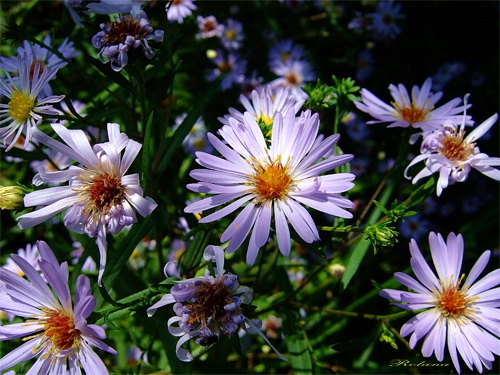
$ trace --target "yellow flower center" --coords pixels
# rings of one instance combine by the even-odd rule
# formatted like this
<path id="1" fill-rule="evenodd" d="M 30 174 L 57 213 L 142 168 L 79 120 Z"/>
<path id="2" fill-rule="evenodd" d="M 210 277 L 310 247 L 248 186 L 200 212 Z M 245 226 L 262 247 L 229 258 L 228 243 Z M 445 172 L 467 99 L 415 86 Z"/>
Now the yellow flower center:
<path id="1" fill-rule="evenodd" d="M 11 101 L 8 103 L 10 116 L 15 120 L 21 123 L 26 122 L 30 116 L 30 112 L 32 111 L 35 106 L 35 100 L 29 96 L 17 90 L 13 90 Z"/>
<path id="2" fill-rule="evenodd" d="M 193 143 L 193 147 L 197 150 L 203 150 L 205 148 L 206 144 L 206 142 L 201 138 L 197 138 Z"/>
<path id="3" fill-rule="evenodd" d="M 258 202 L 275 200 L 281 198 L 287 194 L 292 186 L 293 180 L 288 171 L 287 166 L 283 167 L 280 163 L 274 162 L 273 164 L 265 166 L 259 165 L 255 167 L 255 175 L 252 176 L 251 183 L 254 187 L 253 190 L 258 197 Z"/>
<path id="4" fill-rule="evenodd" d="M 454 162 L 462 162 L 467 160 L 467 158 L 474 154 L 475 143 L 464 142 L 463 137 L 465 133 L 462 132 L 447 134 L 442 138 L 440 140 L 440 147 L 438 151 L 441 155 Z"/>
<path id="5" fill-rule="evenodd" d="M 52 343 L 55 350 L 61 351 L 69 349 L 77 345 L 80 337 L 80 332 L 76 329 L 73 317 L 71 317 L 60 311 L 50 310 L 47 315 L 48 316 L 42 320 L 45 322 L 44 327 L 44 334 Z"/>
<path id="6" fill-rule="evenodd" d="M 462 315 L 465 311 L 467 307 L 468 303 L 466 296 L 462 291 L 457 288 L 448 288 L 450 289 L 445 289 L 443 293 L 442 293 L 438 302 L 438 306 L 441 310 L 443 315 L 446 317 L 451 317 L 456 318 Z"/>
<path id="7" fill-rule="evenodd" d="M 424 108 L 417 106 L 414 102 L 409 106 L 401 106 L 398 102 L 393 102 L 392 105 L 397 111 L 397 116 L 401 119 L 407 122 L 412 125 L 416 123 L 424 121 L 427 117 L 428 114 L 432 108 Z"/>
<path id="8" fill-rule="evenodd" d="M 234 40 L 236 38 L 237 34 L 235 31 L 236 30 L 229 30 L 225 32 L 225 35 L 228 40 Z"/>

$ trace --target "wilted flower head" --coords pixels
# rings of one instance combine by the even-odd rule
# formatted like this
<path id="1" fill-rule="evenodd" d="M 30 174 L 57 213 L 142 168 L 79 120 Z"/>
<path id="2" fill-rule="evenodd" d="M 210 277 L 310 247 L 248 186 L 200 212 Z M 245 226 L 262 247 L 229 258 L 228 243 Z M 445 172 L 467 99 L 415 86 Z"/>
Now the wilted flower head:
<path id="1" fill-rule="evenodd" d="M 23 322 L 0 326 L 0 341 L 11 340 L 23 337 L 23 344 L 0 359 L 0 371 L 4 371 L 20 363 L 38 357 L 28 373 L 60 374 L 65 372 L 77 374 L 83 369 L 87 375 L 109 374 L 103 362 L 91 348 L 93 346 L 112 354 L 118 353 L 102 341 L 106 337 L 103 327 L 92 324 L 88 324 L 86 320 L 95 307 L 96 301 L 91 292 L 89 279 L 83 275 L 79 276 L 76 283 L 76 291 L 73 306 L 68 285 L 68 266 L 66 262 L 59 264 L 52 251 L 44 241 L 38 241 L 36 245 L 40 253 L 39 267 L 42 275 L 30 264 L 20 256 L 12 254 L 12 258 L 27 277 L 26 279 L 4 268 L 0 268 L 0 280 L 5 283 L 6 294 L 0 293 L 0 309 L 20 317 L 28 319 Z"/>
<path id="2" fill-rule="evenodd" d="M 488 249 L 481 255 L 472 268 L 468 276 L 462 284 L 465 275 L 461 273 L 464 245 L 462 234 L 449 233 L 446 243 L 441 235 L 430 232 L 429 241 L 433 264 L 437 272 L 437 277 L 422 255 L 415 240 L 410 240 L 411 265 L 417 279 L 400 272 L 394 274 L 395 279 L 414 292 L 385 289 L 380 292 L 381 297 L 398 302 L 394 304 L 406 310 L 425 310 L 412 318 L 401 327 L 402 337 L 412 334 L 409 341 L 410 347 L 414 348 L 419 340 L 423 338 L 422 353 L 424 357 L 429 357 L 434 353 L 438 361 L 443 361 L 446 343 L 453 363 L 458 373 L 460 373 L 459 353 L 471 371 L 474 365 L 481 374 L 484 367 L 491 370 L 495 355 L 500 355 L 499 325 L 500 303 L 498 296 L 499 291 L 497 287 L 500 283 L 500 269 L 493 270 L 477 282 L 476 281 L 487 265 L 491 253 Z"/>
<path id="3" fill-rule="evenodd" d="M 425 131 L 429 131 L 440 128 L 444 121 L 461 121 L 462 116 L 458 115 L 471 105 L 462 106 L 458 106 L 461 100 L 456 98 L 435 109 L 435 105 L 442 96 L 442 92 L 431 94 L 432 78 L 427 78 L 421 88 L 417 86 L 413 86 L 410 96 L 404 85 L 400 84 L 397 87 L 391 83 L 389 89 L 394 100 L 390 105 L 386 104 L 365 88 L 360 91 L 362 101 L 353 102 L 358 109 L 369 114 L 378 121 L 367 121 L 368 124 L 391 122 L 387 127 L 410 127 L 419 128 Z M 468 115 L 466 121 L 467 126 L 473 123 Z"/>
<path id="4" fill-rule="evenodd" d="M 193 13 L 191 12 L 197 8 L 195 4 L 194 4 L 192 0 L 169 0 L 165 6 L 168 21 L 172 22 L 183 23 L 184 18 L 185 18 Z"/>
<path id="5" fill-rule="evenodd" d="M 132 11 L 131 14 L 116 18 L 115 21 L 100 24 L 101 31 L 92 37 L 92 44 L 97 48 L 102 48 L 98 54 L 100 60 L 104 63 L 109 61 L 113 70 L 119 71 L 128 64 L 129 57 L 128 53 L 141 47 L 144 55 L 148 59 L 152 59 L 154 56 L 153 48 L 149 45 L 148 41 L 159 42 L 163 41 L 164 32 L 161 30 L 154 31 L 149 21 L 145 12 L 140 10 L 136 11 Z"/>
<path id="6" fill-rule="evenodd" d="M 32 136 L 32 132 L 41 121 L 43 115 L 57 115 L 61 112 L 53 108 L 51 104 L 60 102 L 65 96 L 47 96 L 41 95 L 42 88 L 57 74 L 57 69 L 42 68 L 41 62 L 37 60 L 33 60 L 33 56 L 26 54 L 17 58 L 18 66 L 18 76 L 13 77 L 6 71 L 6 77 L 0 77 L 0 97 L 3 96 L 7 103 L 0 103 L 0 125 L 8 124 L 0 128 L 0 140 L 8 152 L 23 133 L 25 137 L 24 148 L 28 146 Z"/>
<path id="7" fill-rule="evenodd" d="M 215 263 L 215 275 L 211 275 L 208 269 L 205 269 L 204 275 L 176 282 L 170 293 L 165 295 L 155 304 L 148 309 L 147 314 L 151 317 L 159 307 L 174 303 L 173 309 L 176 315 L 168 320 L 168 329 L 171 334 L 180 338 L 176 346 L 176 354 L 179 359 L 186 362 L 193 361 L 192 354 L 187 350 L 182 348 L 183 344 L 191 339 L 196 337 L 196 343 L 202 346 L 208 346 L 217 342 L 221 335 L 234 335 L 241 329 L 256 328 L 254 324 L 244 315 L 242 305 L 250 303 L 253 293 L 250 288 L 239 284 L 237 276 L 224 271 L 224 252 L 222 248 L 217 246 L 209 246 L 204 250 L 203 259 Z M 166 277 L 170 278 L 167 263 L 164 270 Z M 281 359 L 286 359 L 277 352 Z M 259 330 L 260 336 L 265 337 Z"/>
<path id="8" fill-rule="evenodd" d="M 480 152 L 475 142 L 491 128 L 498 118 L 497 114 L 493 115 L 477 127 L 469 134 L 465 136 L 465 114 L 461 125 L 459 126 L 452 122 L 445 122 L 441 128 L 423 134 L 423 138 L 421 146 L 421 154 L 416 157 L 408 166 L 405 171 L 405 175 L 408 179 L 407 173 L 408 169 L 421 161 L 425 161 L 425 166 L 413 179 L 413 184 L 417 183 L 420 179 L 431 175 L 435 173 L 439 173 L 439 179 L 437 185 L 437 195 L 440 196 L 444 188 L 456 182 L 462 182 L 466 180 L 472 168 L 495 180 L 500 181 L 500 171 L 494 167 L 500 165 L 500 158 L 496 157 L 492 157 Z"/>
<path id="9" fill-rule="evenodd" d="M 51 126 L 66 144 L 59 142 L 36 130 L 35 136 L 38 141 L 80 163 L 82 166 L 72 166 L 62 171 L 51 172 L 41 168 L 33 180 L 38 184 L 45 183 L 57 183 L 69 181 L 68 186 L 58 186 L 35 191 L 26 195 L 24 201 L 26 207 L 37 206 L 37 210 L 20 216 L 19 226 L 24 229 L 40 224 L 65 209 L 64 223 L 70 229 L 79 233 L 85 232 L 92 237 L 96 237 L 100 253 L 99 284 L 100 284 L 106 261 L 106 233 L 118 234 L 125 226 L 131 225 L 137 221 L 136 212 L 145 217 L 151 213 L 157 205 L 152 199 L 143 197 L 138 174 L 126 175 L 125 174 L 140 151 L 141 145 L 120 132 L 118 124 L 108 124 L 108 142 L 95 144 L 92 148 L 83 130 L 68 130 L 63 125 L 56 123 Z"/>
<path id="10" fill-rule="evenodd" d="M 267 243 L 269 237 L 272 217 L 274 217 L 278 246 L 283 255 L 288 255 L 290 251 L 290 239 L 289 222 L 301 238 L 309 244 L 320 239 L 312 217 L 302 204 L 309 206 L 322 212 L 344 218 L 351 218 L 352 214 L 342 208 L 351 208 L 353 203 L 339 194 L 353 188 L 354 175 L 347 173 L 320 175 L 346 163 L 354 157 L 350 155 L 332 156 L 332 150 L 339 138 L 338 134 L 325 138 L 318 136 L 319 116 L 306 111 L 296 118 L 294 108 L 290 107 L 284 116 L 278 112 L 274 118 L 270 144 L 266 140 L 257 122 L 251 113 L 245 111 L 243 123 L 233 118 L 228 119 L 229 124 L 218 130 L 227 145 L 209 132 L 209 140 L 222 157 L 198 152 L 196 161 L 206 169 L 194 169 L 190 174 L 198 183 L 186 185 L 190 190 L 215 195 L 189 204 L 184 212 L 193 213 L 204 211 L 231 201 L 229 205 L 202 218 L 199 222 L 206 223 L 218 220 L 241 207 L 245 206 L 220 237 L 221 242 L 230 241 L 226 250 L 232 252 L 239 248 L 251 231 L 247 255 L 248 264 L 253 264 L 261 247 Z"/>

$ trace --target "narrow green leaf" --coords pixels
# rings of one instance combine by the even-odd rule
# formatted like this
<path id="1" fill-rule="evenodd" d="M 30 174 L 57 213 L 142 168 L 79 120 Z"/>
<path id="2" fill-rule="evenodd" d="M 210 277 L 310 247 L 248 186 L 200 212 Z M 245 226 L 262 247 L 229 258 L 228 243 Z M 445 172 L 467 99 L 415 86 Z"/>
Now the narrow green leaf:
<path id="1" fill-rule="evenodd" d="M 170 160 L 181 145 L 184 139 L 189 133 L 189 132 L 217 91 L 218 91 L 222 77 L 221 75 L 220 77 L 211 83 L 205 92 L 201 95 L 193 108 L 189 111 L 187 116 L 168 141 L 169 146 L 162 158 L 159 165 L 158 172 L 160 174 L 164 172 L 167 167 Z"/>
<path id="2" fill-rule="evenodd" d="M 151 135 L 152 131 L 152 127 L 154 112 L 152 112 L 149 117 L 144 132 L 144 137 L 142 149 L 142 155 L 141 172 L 142 176 L 141 180 L 143 189 L 146 193 L 149 182 L 149 178 L 151 173 L 151 165 L 153 154 L 153 149 L 154 141 Z"/>

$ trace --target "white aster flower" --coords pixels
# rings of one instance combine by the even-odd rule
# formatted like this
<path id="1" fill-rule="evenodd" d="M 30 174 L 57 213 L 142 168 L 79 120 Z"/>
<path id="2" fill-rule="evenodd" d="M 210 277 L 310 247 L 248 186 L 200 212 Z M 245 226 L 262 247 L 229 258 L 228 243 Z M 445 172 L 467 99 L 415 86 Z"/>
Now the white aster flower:
<path id="1" fill-rule="evenodd" d="M 26 279 L 4 268 L 0 268 L 0 279 L 5 285 L 4 293 L 0 293 L 0 309 L 23 318 L 28 318 L 24 322 L 0 326 L 0 341 L 22 338 L 25 343 L 0 358 L 0 372 L 36 357 L 36 361 L 26 373 L 27 375 L 42 374 L 82 374 L 82 368 L 87 375 L 103 375 L 108 373 L 104 363 L 92 349 L 91 345 L 112 354 L 118 354 L 115 350 L 102 341 L 106 336 L 104 329 L 99 325 L 88 324 L 86 320 L 95 307 L 96 300 L 91 291 L 89 279 L 82 274 L 77 278 L 74 302 L 72 305 L 70 290 L 68 286 L 68 266 L 66 262 L 59 264 L 49 246 L 44 241 L 38 241 L 36 245 L 41 253 L 38 265 L 42 275 L 22 257 L 12 253 L 12 258 L 27 277 Z"/>
<path id="2" fill-rule="evenodd" d="M 482 373 L 483 366 L 491 370 L 495 355 L 500 355 L 500 312 L 498 308 L 500 304 L 500 287 L 500 269 L 494 270 L 476 282 L 477 279 L 487 265 L 491 254 L 489 250 L 485 251 L 476 262 L 461 287 L 465 275 L 461 273 L 462 262 L 464 251 L 464 242 L 461 234 L 449 233 L 446 243 L 442 236 L 431 232 L 428 237 L 433 263 L 437 272 L 437 277 L 421 253 L 416 242 L 412 239 L 410 243 L 411 258 L 410 262 L 417 279 L 400 272 L 393 275 L 401 284 L 415 292 L 385 289 L 379 293 L 383 297 L 398 302 L 396 305 L 407 310 L 425 310 L 412 318 L 402 326 L 401 333 L 403 337 L 411 334 L 409 343 L 412 350 L 420 339 L 423 339 L 422 351 L 423 357 L 429 357 L 434 353 L 438 361 L 443 361 L 446 343 L 453 363 L 458 373 L 460 373 L 459 353 L 470 370 L 475 366 L 478 372 Z"/>
<path id="3" fill-rule="evenodd" d="M 405 86 L 400 83 L 397 87 L 391 83 L 389 89 L 393 100 L 389 106 L 365 88 L 360 91 L 362 101 L 354 103 L 358 109 L 369 114 L 378 121 L 368 121 L 367 124 L 390 122 L 389 127 L 410 127 L 419 128 L 425 131 L 430 131 L 440 127 L 446 121 L 461 121 L 462 116 L 458 114 L 470 107 L 470 105 L 458 106 L 461 100 L 456 98 L 435 109 L 435 105 L 442 96 L 442 92 L 431 93 L 432 82 L 432 78 L 427 78 L 421 88 L 417 86 L 413 86 L 410 96 Z M 473 125 L 469 115 L 466 119 L 466 125 Z"/>
<path id="4" fill-rule="evenodd" d="M 58 186 L 35 191 L 26 195 L 24 201 L 26 207 L 36 206 L 36 210 L 20 216 L 19 226 L 24 229 L 40 224 L 65 209 L 64 223 L 70 229 L 79 233 L 85 232 L 92 237 L 96 237 L 100 253 L 100 262 L 98 280 L 100 286 L 106 262 L 106 233 L 118 234 L 124 227 L 137 222 L 136 211 L 144 217 L 150 214 L 157 205 L 152 199 L 143 197 L 143 192 L 139 184 L 139 174 L 124 175 L 140 151 L 141 145 L 137 142 L 128 138 L 125 133 L 120 133 L 118 124 L 109 123 L 107 128 L 109 141 L 91 146 L 83 130 L 68 130 L 62 124 L 54 123 L 52 127 L 66 145 L 49 137 L 38 130 L 33 133 L 36 140 L 80 163 L 82 166 L 71 166 L 66 170 L 51 172 L 41 168 L 34 178 L 34 183 L 58 183 L 69 181 L 68 186 Z"/>
<path id="5" fill-rule="evenodd" d="M 193 10 L 197 9 L 197 7 L 192 0 L 169 0 L 166 5 L 166 13 L 168 21 L 172 22 L 183 23 L 183 19 L 191 15 Z"/>
<path id="6" fill-rule="evenodd" d="M 281 62 L 277 62 L 273 67 L 273 72 L 280 77 L 272 81 L 270 85 L 289 88 L 293 95 L 305 99 L 309 97 L 301 88 L 306 82 L 314 80 L 316 76 L 311 66 L 308 62 L 300 60 L 291 60 L 293 61 Z"/>
<path id="7" fill-rule="evenodd" d="M 49 96 L 45 97 L 40 95 L 45 85 L 57 74 L 57 69 L 42 68 L 41 64 L 38 60 L 34 61 L 32 56 L 26 54 L 22 57 L 18 57 L 19 75 L 14 78 L 7 72 L 5 77 L 0 77 L 0 96 L 6 97 L 7 103 L 0 103 L 0 139 L 8 152 L 11 149 L 23 132 L 25 136 L 24 148 L 26 148 L 31 140 L 33 129 L 42 121 L 42 115 L 57 115 L 61 113 L 50 104 L 60 102 L 65 96 Z"/>
<path id="8" fill-rule="evenodd" d="M 466 180 L 472 168 L 495 180 L 500 181 L 500 171 L 493 166 L 500 166 L 500 158 L 496 157 L 489 157 L 486 153 L 481 153 L 478 147 L 476 147 L 476 141 L 487 132 L 497 120 L 499 115 L 495 114 L 482 123 L 465 137 L 465 117 L 460 127 L 451 122 L 446 122 L 442 127 L 431 132 L 423 133 L 423 138 L 421 146 L 421 154 L 416 157 L 408 166 L 405 171 L 405 177 L 410 178 L 407 174 L 408 169 L 421 161 L 425 161 L 425 167 L 414 177 L 412 182 L 415 184 L 422 178 L 426 177 L 435 173 L 439 173 L 439 179 L 437 185 L 437 195 L 440 196 L 444 188 L 456 182 L 462 182 Z"/>
<path id="9" fill-rule="evenodd" d="M 308 243 L 319 240 L 319 235 L 312 217 L 302 204 L 323 212 L 343 218 L 351 218 L 352 214 L 342 208 L 352 208 L 352 202 L 339 194 L 353 188 L 354 174 L 340 173 L 321 176 L 322 173 L 343 165 L 352 159 L 352 155 L 331 156 L 332 149 L 340 137 L 337 133 L 325 139 L 318 135 L 319 125 L 319 116 L 308 111 L 302 113 L 300 117 L 295 118 L 295 110 L 291 107 L 284 116 L 280 112 L 275 115 L 270 145 L 266 141 L 253 115 L 246 111 L 243 124 L 232 118 L 219 131 L 227 145 L 210 133 L 209 140 L 223 158 L 201 152 L 197 153 L 197 162 L 208 169 L 194 169 L 189 175 L 200 182 L 186 186 L 192 191 L 216 195 L 189 204 L 184 212 L 197 213 L 234 201 L 223 208 L 201 219 L 199 223 L 208 223 L 219 219 L 244 206 L 240 213 L 220 237 L 221 242 L 230 241 L 226 250 L 230 253 L 239 247 L 251 231 L 246 260 L 249 265 L 253 264 L 261 247 L 268 241 L 273 215 L 278 245 L 283 255 L 288 255 L 290 251 L 290 239 L 289 222 L 300 237 Z"/>

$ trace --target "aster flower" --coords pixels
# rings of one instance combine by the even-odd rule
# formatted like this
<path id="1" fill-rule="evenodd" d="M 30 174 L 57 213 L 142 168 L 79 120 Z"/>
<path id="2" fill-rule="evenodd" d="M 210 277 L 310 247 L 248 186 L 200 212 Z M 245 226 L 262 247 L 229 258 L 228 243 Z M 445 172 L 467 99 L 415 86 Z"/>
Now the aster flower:
<path id="1" fill-rule="evenodd" d="M 306 54 L 304 48 L 294 43 L 293 39 L 285 39 L 278 42 L 270 49 L 269 54 L 268 60 L 272 72 L 276 64 L 285 63 L 292 61 L 299 60 L 304 60 Z"/>
<path id="2" fill-rule="evenodd" d="M 144 217 L 150 214 L 157 204 L 149 198 L 144 198 L 139 182 L 139 174 L 125 175 L 125 174 L 140 151 L 141 145 L 127 137 L 126 133 L 120 133 L 118 124 L 109 123 L 107 128 L 109 141 L 91 146 L 83 130 L 68 130 L 62 124 L 55 123 L 51 126 L 66 144 L 57 141 L 36 130 L 35 136 L 38 141 L 80 163 L 82 166 L 72 166 L 63 171 L 51 172 L 42 168 L 34 178 L 34 182 L 57 183 L 69 181 L 69 185 L 52 187 L 35 191 L 26 195 L 24 201 L 26 207 L 37 206 L 35 211 L 20 216 L 19 227 L 24 229 L 40 224 L 65 209 L 64 223 L 69 229 L 79 233 L 85 232 L 92 237 L 96 237 L 100 255 L 98 282 L 100 286 L 106 262 L 106 233 L 118 234 L 124 227 L 137 222 L 136 211 Z"/>
<path id="3" fill-rule="evenodd" d="M 197 22 L 199 31 L 196 35 L 197 39 L 198 38 L 204 39 L 214 37 L 221 37 L 223 33 L 224 26 L 218 23 L 217 19 L 212 15 L 205 17 L 197 16 Z"/>
<path id="4" fill-rule="evenodd" d="M 0 293 L 0 309 L 20 317 L 28 319 L 23 322 L 0 326 L 0 340 L 4 341 L 23 337 L 24 344 L 0 358 L 0 371 L 4 371 L 19 363 L 38 357 L 27 374 L 42 373 L 46 374 L 65 373 L 81 374 L 81 368 L 88 374 L 108 374 L 105 365 L 92 349 L 91 345 L 115 355 L 116 351 L 102 341 L 106 336 L 103 328 L 93 324 L 88 324 L 86 320 L 95 306 L 96 300 L 91 293 L 89 278 L 81 274 L 77 279 L 74 305 L 72 304 L 68 281 L 68 266 L 66 262 L 59 264 L 52 251 L 44 241 L 38 241 L 36 245 L 41 253 L 38 263 L 42 276 L 36 269 L 20 256 L 12 254 L 12 258 L 27 277 L 26 279 L 6 269 L 0 269 L 0 278 L 5 284 L 6 295 Z"/>
<path id="5" fill-rule="evenodd" d="M 434 353 L 438 361 L 443 361 L 446 343 L 453 363 L 458 373 L 461 371 L 458 353 L 471 371 L 474 365 L 481 374 L 484 367 L 491 370 L 495 354 L 500 356 L 500 333 L 499 288 L 495 288 L 500 284 L 500 269 L 494 270 L 476 282 L 488 263 L 492 251 L 488 250 L 481 255 L 472 268 L 464 283 L 460 286 L 465 275 L 461 273 L 464 245 L 462 235 L 450 233 L 445 241 L 441 235 L 430 232 L 429 242 L 433 263 L 438 275 L 433 272 L 421 253 L 415 240 L 410 240 L 411 265 L 417 279 L 400 272 L 395 273 L 393 277 L 413 292 L 385 289 L 379 293 L 383 297 L 399 303 L 395 305 L 407 310 L 425 310 L 412 318 L 401 327 L 401 336 L 411 335 L 409 342 L 411 349 L 415 348 L 417 342 L 424 338 L 422 350 L 423 357 L 429 357 Z"/>
<path id="6" fill-rule="evenodd" d="M 212 61 L 216 66 L 207 76 L 207 81 L 212 81 L 222 74 L 226 74 L 221 83 L 221 90 L 224 91 L 228 90 L 236 84 L 241 84 L 243 81 L 247 62 L 246 60 L 242 60 L 240 55 L 234 52 L 228 52 L 227 55 L 219 49 Z"/>
<path id="7" fill-rule="evenodd" d="M 200 224 L 218 220 L 245 205 L 242 211 L 222 234 L 221 242 L 230 241 L 226 250 L 230 253 L 239 248 L 252 229 L 246 258 L 249 265 L 253 264 L 260 248 L 268 241 L 273 213 L 279 249 L 286 256 L 290 251 L 290 239 L 288 221 L 300 237 L 309 244 L 320 239 L 313 219 L 302 204 L 323 212 L 343 218 L 351 218 L 352 214 L 342 208 L 351 208 L 353 203 L 339 194 L 352 188 L 354 175 L 349 173 L 320 176 L 320 174 L 345 164 L 352 159 L 352 155 L 332 156 L 331 151 L 339 138 L 338 133 L 327 138 L 318 135 L 319 116 L 308 111 L 302 113 L 300 117 L 295 118 L 295 109 L 289 108 L 284 116 L 280 113 L 276 113 L 269 147 L 253 115 L 246 111 L 243 123 L 231 118 L 228 125 L 223 126 L 219 131 L 226 144 L 210 133 L 208 137 L 214 148 L 220 152 L 223 158 L 199 152 L 197 162 L 206 169 L 194 169 L 189 175 L 200 182 L 186 186 L 191 190 L 215 195 L 192 203 L 185 208 L 185 212 L 192 213 L 204 211 L 231 201 L 229 205 L 201 219 Z"/>
<path id="8" fill-rule="evenodd" d="M 309 63 L 305 61 L 294 60 L 286 63 L 277 62 L 273 68 L 273 72 L 280 77 L 272 81 L 271 85 L 282 87 L 286 87 L 291 90 L 292 94 L 304 99 L 307 99 L 307 95 L 301 88 L 305 82 L 313 81 L 316 77 L 312 68 Z"/>
<path id="9" fill-rule="evenodd" d="M 391 83 L 389 89 L 394 100 L 390 105 L 386 104 L 365 88 L 360 91 L 362 101 L 354 103 L 358 109 L 369 114 L 378 121 L 368 121 L 367 124 L 390 122 L 389 127 L 410 127 L 419 128 L 426 132 L 440 127 L 446 121 L 460 121 L 462 117 L 458 115 L 471 105 L 462 106 L 458 106 L 462 100 L 456 98 L 437 108 L 434 107 L 442 96 L 442 92 L 431 94 L 432 78 L 427 78 L 420 89 L 418 86 L 413 86 L 410 97 L 407 90 L 404 85 L 400 84 L 397 87 Z M 467 115 L 466 122 L 467 125 L 472 125 L 471 117 Z"/>
<path id="10" fill-rule="evenodd" d="M 0 123 L 3 127 L 0 128 L 0 139 L 8 152 L 24 132 L 25 139 L 23 148 L 27 148 L 31 139 L 33 130 L 42 121 L 42 115 L 57 115 L 61 112 L 53 108 L 51 104 L 60 102 L 65 96 L 47 96 L 40 95 L 42 88 L 57 74 L 57 69 L 52 69 L 48 68 L 42 69 L 40 61 L 34 61 L 31 56 L 26 54 L 22 57 L 18 57 L 19 74 L 16 80 L 6 71 L 6 77 L 0 77 L 0 97 L 3 96 L 9 103 L 0 103 Z"/>
<path id="11" fill-rule="evenodd" d="M 249 287 L 240 285 L 237 276 L 224 271 L 224 252 L 222 248 L 217 246 L 209 246 L 204 250 L 203 259 L 215 263 L 215 275 L 211 275 L 207 267 L 203 276 L 179 281 L 172 288 L 170 294 L 166 294 L 156 303 L 146 311 L 150 318 L 158 308 L 174 303 L 173 309 L 176 315 L 168 319 L 168 329 L 171 334 L 180 338 L 176 346 L 176 355 L 181 361 L 188 362 L 193 360 L 192 354 L 181 346 L 186 342 L 193 338 L 198 345 L 207 346 L 217 342 L 222 335 L 235 335 L 241 329 L 248 330 L 260 334 L 278 355 L 281 359 L 286 360 L 269 342 L 253 323 L 244 314 L 242 305 L 249 304 L 253 296 L 253 292 Z M 167 278 L 171 276 L 167 271 L 169 263 L 166 264 L 164 271 Z"/>
<path id="12" fill-rule="evenodd" d="M 169 0 L 165 7 L 166 9 L 166 13 L 168 21 L 172 22 L 183 23 L 183 19 L 191 15 L 193 10 L 197 9 L 196 5 L 194 4 L 192 0 Z"/>
<path id="13" fill-rule="evenodd" d="M 372 20 L 369 28 L 373 33 L 375 38 L 381 40 L 392 40 L 401 32 L 400 28 L 395 21 L 406 17 L 401 14 L 401 4 L 396 4 L 391 0 L 386 1 L 382 0 L 377 3 L 376 12 L 369 15 Z"/>
<path id="14" fill-rule="evenodd" d="M 416 157 L 408 166 L 405 171 L 405 177 L 410 178 L 407 174 L 409 168 L 420 162 L 425 161 L 425 167 L 413 178 L 412 183 L 417 183 L 420 179 L 438 172 L 439 176 L 437 184 L 437 195 L 440 196 L 444 188 L 456 182 L 462 182 L 466 180 L 472 168 L 495 180 L 500 181 L 500 171 L 494 166 L 500 166 L 500 158 L 492 157 L 480 152 L 479 148 L 476 145 L 476 141 L 487 132 L 491 128 L 498 118 L 497 114 L 492 116 L 481 124 L 465 137 L 465 113 L 464 119 L 459 127 L 452 122 L 447 122 L 439 129 L 429 132 L 424 133 L 421 148 L 421 154 Z"/>
<path id="15" fill-rule="evenodd" d="M 141 47 L 145 57 L 150 60 L 154 57 L 154 53 L 153 49 L 148 42 L 161 42 L 165 33 L 161 30 L 154 31 L 148 20 L 146 13 L 140 10 L 134 10 L 128 15 L 116 18 L 115 21 L 100 24 L 101 31 L 92 37 L 92 44 L 97 48 L 101 48 L 98 56 L 103 63 L 107 63 L 109 61 L 113 70 L 119 71 L 127 65 L 129 60 L 128 51 Z"/>
<path id="16" fill-rule="evenodd" d="M 76 52 L 72 42 L 65 38 L 57 50 L 63 58 L 53 52 L 49 49 L 25 40 L 22 46 L 17 48 L 17 55 L 9 58 L 0 56 L 0 69 L 9 73 L 13 81 L 18 85 L 21 76 L 20 71 L 21 67 L 19 62 L 19 58 L 25 58 L 26 55 L 31 60 L 30 75 L 31 79 L 33 75 L 34 64 L 38 61 L 40 66 L 40 72 L 46 69 L 60 69 L 66 66 L 70 60 L 78 56 L 81 53 L 77 51 Z M 40 92 L 43 95 L 48 96 L 52 95 L 52 90 L 48 81 L 47 81 Z M 51 37 L 48 34 L 42 41 L 44 45 L 56 49 L 52 45 Z M 55 78 L 55 73 L 51 78 Z"/>
<path id="17" fill-rule="evenodd" d="M 275 115 L 279 112 L 285 114 L 289 108 L 293 108 L 296 115 L 304 103 L 304 99 L 296 96 L 292 95 L 290 89 L 283 87 L 278 87 L 266 85 L 251 92 L 251 101 L 241 94 L 239 99 L 245 110 L 254 116 L 255 119 L 265 134 L 272 128 Z M 244 114 L 233 108 L 229 108 L 229 114 L 219 119 L 222 124 L 229 125 L 229 118 L 233 118 L 242 123 L 244 122 Z"/>
<path id="18" fill-rule="evenodd" d="M 243 31 L 243 27 L 242 23 L 229 17 L 226 21 L 223 26 L 223 32 L 221 37 L 221 41 L 224 47 L 229 50 L 235 50 L 240 48 L 244 37 Z"/>

